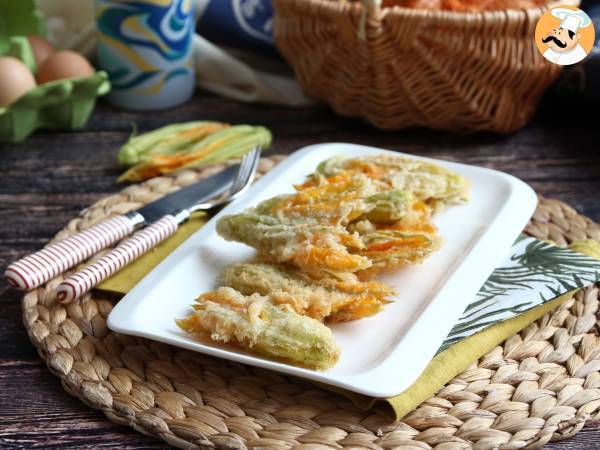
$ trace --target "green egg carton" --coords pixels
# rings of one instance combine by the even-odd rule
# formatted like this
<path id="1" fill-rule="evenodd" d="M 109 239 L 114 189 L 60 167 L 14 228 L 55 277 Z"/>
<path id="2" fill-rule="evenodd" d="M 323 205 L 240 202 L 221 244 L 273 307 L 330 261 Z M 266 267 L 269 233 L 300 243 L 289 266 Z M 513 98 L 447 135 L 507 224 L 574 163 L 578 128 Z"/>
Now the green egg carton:
<path id="1" fill-rule="evenodd" d="M 98 96 L 106 94 L 110 89 L 107 72 L 100 71 L 90 76 L 55 81 L 36 86 L 10 105 L 0 109 L 0 142 L 20 142 L 38 128 L 68 130 L 80 128 L 84 126 L 92 112 Z M 36 75 L 37 69 L 31 48 L 26 36 L 31 35 L 45 36 L 45 24 L 42 15 L 36 8 L 35 0 L 0 0 L 0 55 L 17 57 Z"/>

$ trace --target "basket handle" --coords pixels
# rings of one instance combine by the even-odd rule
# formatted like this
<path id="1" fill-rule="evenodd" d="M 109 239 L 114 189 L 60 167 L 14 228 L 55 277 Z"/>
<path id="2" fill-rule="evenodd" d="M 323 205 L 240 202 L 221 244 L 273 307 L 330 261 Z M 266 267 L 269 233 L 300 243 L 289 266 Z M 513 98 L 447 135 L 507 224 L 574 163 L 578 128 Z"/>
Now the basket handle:
<path id="1" fill-rule="evenodd" d="M 366 39 L 366 24 L 368 19 L 374 19 L 378 20 L 380 18 L 381 6 L 382 0 L 361 0 L 362 6 L 361 11 L 361 15 L 359 24 L 358 35 L 359 39 L 364 40 Z"/>

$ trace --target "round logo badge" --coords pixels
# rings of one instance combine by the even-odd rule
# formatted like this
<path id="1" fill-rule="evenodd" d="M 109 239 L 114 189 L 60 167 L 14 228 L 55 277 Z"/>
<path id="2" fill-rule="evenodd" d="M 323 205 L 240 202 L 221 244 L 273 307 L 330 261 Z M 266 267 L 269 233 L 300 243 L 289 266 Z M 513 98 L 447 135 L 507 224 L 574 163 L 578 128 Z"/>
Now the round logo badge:
<path id="1" fill-rule="evenodd" d="M 591 50 L 594 44 L 595 34 L 594 26 L 589 16 L 583 11 L 576 7 L 565 5 L 550 8 L 538 21 L 535 32 L 535 42 L 538 49 L 547 60 L 557 65 L 570 65 L 575 64 L 583 60 Z"/>

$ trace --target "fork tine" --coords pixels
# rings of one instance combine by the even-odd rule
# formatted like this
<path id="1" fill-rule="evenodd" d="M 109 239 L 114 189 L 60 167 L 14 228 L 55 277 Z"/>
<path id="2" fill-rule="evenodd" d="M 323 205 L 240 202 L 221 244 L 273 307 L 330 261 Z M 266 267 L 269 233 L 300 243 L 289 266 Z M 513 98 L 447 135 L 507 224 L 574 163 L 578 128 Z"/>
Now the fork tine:
<path id="1" fill-rule="evenodd" d="M 250 182 L 253 180 L 259 165 L 261 156 L 262 148 L 261 146 L 257 146 L 254 152 L 254 156 L 251 167 L 249 177 Z"/>
<path id="2" fill-rule="evenodd" d="M 231 189 L 231 193 L 234 194 L 247 185 L 249 179 L 254 173 L 256 169 L 257 163 L 257 155 L 261 155 L 258 146 L 245 155 L 241 162 L 240 169 Z"/>
<path id="3" fill-rule="evenodd" d="M 260 148 L 256 147 L 252 152 L 250 165 L 249 164 L 247 173 L 245 175 L 245 179 L 242 188 L 248 186 L 251 182 L 256 171 L 260 158 Z"/>
<path id="4" fill-rule="evenodd" d="M 209 209 L 229 202 L 235 199 L 245 192 L 249 187 L 258 166 L 259 161 L 262 148 L 257 146 L 243 157 L 235 177 L 224 199 L 218 199 L 197 204 L 193 207 L 189 209 L 190 212 Z"/>
<path id="5" fill-rule="evenodd" d="M 231 184 L 231 186 L 229 189 L 229 195 L 230 195 L 238 191 L 243 184 L 242 184 L 246 175 L 245 175 L 248 170 L 246 166 L 246 164 L 241 164 L 237 175 Z"/>
<path id="6" fill-rule="evenodd" d="M 251 151 L 243 157 L 240 163 L 240 167 L 231 187 L 230 192 L 233 193 L 237 192 L 243 185 L 246 178 L 249 166 L 251 163 Z"/>
<path id="7" fill-rule="evenodd" d="M 254 165 L 254 161 L 256 157 L 257 148 L 255 147 L 249 152 L 248 153 L 248 158 L 245 165 L 246 169 L 244 173 L 244 181 L 241 186 L 245 185 L 248 179 L 248 175 L 252 172 L 252 168 Z"/>

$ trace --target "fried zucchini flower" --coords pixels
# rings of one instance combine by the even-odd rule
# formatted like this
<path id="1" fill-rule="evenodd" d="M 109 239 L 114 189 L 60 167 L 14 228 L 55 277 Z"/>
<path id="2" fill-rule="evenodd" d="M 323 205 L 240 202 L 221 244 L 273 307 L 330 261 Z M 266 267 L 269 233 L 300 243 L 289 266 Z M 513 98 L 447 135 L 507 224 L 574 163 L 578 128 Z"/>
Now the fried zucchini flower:
<path id="1" fill-rule="evenodd" d="M 336 364 L 340 355 L 340 348 L 334 340 L 330 329 L 315 319 L 297 314 L 289 305 L 275 305 L 269 297 L 256 294 L 245 296 L 231 288 L 222 287 L 214 291 L 203 294 L 196 301 L 195 312 L 186 318 L 176 321 L 180 328 L 187 332 L 209 337 L 214 341 L 235 343 L 239 346 L 267 357 L 309 368 L 324 370 Z"/>
<path id="2" fill-rule="evenodd" d="M 468 200 L 470 184 L 466 179 L 451 171 L 435 164 L 419 159 L 382 155 L 351 158 L 340 156 L 333 157 L 321 163 L 318 167 L 316 173 L 311 177 L 312 183 L 318 183 L 319 178 L 329 178 L 338 176 L 342 173 L 363 174 L 380 185 L 381 190 L 394 190 L 411 192 L 419 199 L 424 201 L 435 210 L 447 205 L 461 203 Z"/>
<path id="3" fill-rule="evenodd" d="M 295 186 L 296 193 L 274 197 L 238 214 L 221 217 L 217 224 L 217 232 L 227 240 L 242 242 L 257 249 L 257 262 L 232 265 L 224 270 L 223 287 L 199 296 L 193 315 L 178 321 L 179 326 L 186 331 L 210 336 L 215 341 L 234 342 L 245 348 L 269 357 L 310 368 L 327 369 L 338 361 L 340 350 L 324 323 L 351 321 L 376 314 L 393 294 L 392 289 L 370 279 L 378 271 L 418 263 L 440 247 L 441 240 L 431 220 L 432 213 L 448 205 L 467 201 L 470 183 L 453 172 L 425 161 L 401 157 L 377 156 L 354 158 L 336 157 L 325 160 L 303 184 Z"/>
<path id="4" fill-rule="evenodd" d="M 316 280 L 297 269 L 263 263 L 239 263 L 226 268 L 223 274 L 223 284 L 236 290 L 245 295 L 256 293 L 263 295 L 268 295 L 274 304 L 286 304 L 291 306 L 297 313 L 308 316 L 320 321 L 337 322 L 354 320 L 375 314 L 380 311 L 382 307 L 386 302 L 386 297 L 393 295 L 393 289 L 375 281 L 363 282 L 358 280 L 344 281 L 331 277 L 321 278 Z"/>
<path id="5" fill-rule="evenodd" d="M 367 247 L 361 235 L 361 230 L 373 231 L 383 226 L 388 227 L 393 225 L 399 229 L 408 224 L 405 234 L 429 232 L 434 233 L 435 229 L 429 221 L 429 211 L 425 204 L 417 200 L 410 192 L 396 191 L 378 192 L 372 181 L 362 174 L 349 175 L 343 173 L 324 183 L 303 188 L 294 194 L 279 196 L 265 201 L 239 214 L 222 217 L 217 224 L 217 232 L 227 240 L 242 242 L 257 249 L 259 258 L 267 262 L 290 264 L 314 275 L 323 272 L 331 274 L 350 273 L 367 270 L 374 264 L 362 251 Z M 429 251 L 418 246 L 412 246 L 415 250 L 413 257 L 405 260 L 415 262 L 433 250 L 433 239 L 420 239 L 420 244 L 432 247 Z M 413 229 L 417 219 L 420 229 Z"/>

